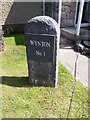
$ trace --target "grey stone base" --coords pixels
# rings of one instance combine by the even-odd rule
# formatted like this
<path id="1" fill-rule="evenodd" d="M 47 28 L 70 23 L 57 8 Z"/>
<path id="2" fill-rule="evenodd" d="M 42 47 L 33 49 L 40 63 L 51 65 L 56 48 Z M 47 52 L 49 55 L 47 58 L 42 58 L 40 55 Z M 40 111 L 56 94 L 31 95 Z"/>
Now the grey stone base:
<path id="1" fill-rule="evenodd" d="M 43 76 L 42 79 L 37 79 L 39 80 L 35 79 L 37 80 L 29 78 L 30 87 L 31 86 L 37 86 L 50 87 L 57 87 L 53 85 L 55 84 L 53 84 L 49 81 L 45 81 L 43 80 Z M 47 78 L 45 79 L 47 80 Z"/>
<path id="2" fill-rule="evenodd" d="M 55 72 L 54 68 L 53 63 L 47 63 L 34 61 L 30 60 L 32 61 L 29 63 L 28 62 L 29 68 L 29 73 L 30 73 L 29 77 L 30 75 L 29 79 L 30 85 L 37 86 L 46 86 L 55 87 L 55 79 L 54 70 Z"/>

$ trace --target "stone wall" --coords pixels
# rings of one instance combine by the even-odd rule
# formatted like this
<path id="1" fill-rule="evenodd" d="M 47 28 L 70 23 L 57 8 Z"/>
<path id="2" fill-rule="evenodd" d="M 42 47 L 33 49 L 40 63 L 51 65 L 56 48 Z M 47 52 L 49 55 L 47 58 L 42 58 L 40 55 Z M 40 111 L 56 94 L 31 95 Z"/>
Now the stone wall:
<path id="1" fill-rule="evenodd" d="M 2 24 L 5 24 L 6 21 L 10 12 L 11 8 L 13 4 L 13 2 L 3 2 L 1 3 L 2 11 Z"/>
<path id="2" fill-rule="evenodd" d="M 0 3 L 0 26 L 2 23 L 2 9 L 1 0 Z"/>
<path id="3" fill-rule="evenodd" d="M 0 52 L 3 51 L 4 51 L 4 42 L 3 37 L 2 26 L 0 24 Z"/>
<path id="4" fill-rule="evenodd" d="M 72 26 L 74 25 L 75 13 L 76 3 L 74 2 L 64 2 L 62 3 L 62 7 L 61 20 L 61 27 L 65 27 Z"/>
<path id="5" fill-rule="evenodd" d="M 72 2 L 62 2 L 61 15 L 61 27 L 63 27 L 74 26 L 75 12 L 76 6 L 76 2 L 74 2 L 71 0 L 70 1 Z M 46 15 L 48 15 L 54 19 L 58 22 L 58 17 L 59 7 L 59 3 L 57 2 L 50 3 L 52 2 L 48 3 L 46 3 L 46 7 L 45 5 L 46 11 L 45 10 Z"/>

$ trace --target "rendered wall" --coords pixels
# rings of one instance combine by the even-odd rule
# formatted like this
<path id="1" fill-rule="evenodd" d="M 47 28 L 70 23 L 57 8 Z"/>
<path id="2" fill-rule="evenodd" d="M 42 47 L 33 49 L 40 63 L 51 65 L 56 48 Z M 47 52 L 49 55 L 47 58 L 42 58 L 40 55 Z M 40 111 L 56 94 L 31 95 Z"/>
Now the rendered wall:
<path id="1" fill-rule="evenodd" d="M 42 13 L 41 8 L 41 3 L 37 2 L 39 3 L 33 2 L 35 3 L 29 2 L 13 2 L 15 3 L 11 2 L 2 2 L 1 7 L 2 5 L 2 24 L 6 24 L 4 25 L 11 24 L 22 24 L 27 23 L 27 21 L 31 19 L 31 18 L 36 16 L 41 15 L 41 11 Z"/>

